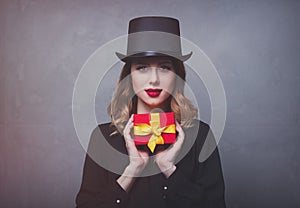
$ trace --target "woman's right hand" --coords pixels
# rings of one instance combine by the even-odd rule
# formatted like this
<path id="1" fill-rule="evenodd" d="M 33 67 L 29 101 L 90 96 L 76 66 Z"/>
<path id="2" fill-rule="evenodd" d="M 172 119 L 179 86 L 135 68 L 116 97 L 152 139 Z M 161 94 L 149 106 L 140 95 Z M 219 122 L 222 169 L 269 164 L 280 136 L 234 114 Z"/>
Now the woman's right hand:
<path id="1" fill-rule="evenodd" d="M 132 186 L 134 182 L 136 177 L 140 175 L 140 174 L 148 163 L 149 157 L 148 152 L 140 150 L 137 149 L 131 135 L 131 131 L 133 127 L 133 115 L 132 115 L 129 120 L 124 129 L 123 133 L 130 161 L 128 166 L 125 169 L 123 173 L 117 180 L 117 181 L 124 190 L 128 192 L 129 190 Z"/>
<path id="2" fill-rule="evenodd" d="M 137 176 L 140 174 L 147 164 L 149 160 L 149 156 L 148 151 L 138 150 L 135 145 L 134 141 L 132 138 L 131 133 L 134 125 L 133 120 L 133 114 L 128 121 L 124 129 L 123 133 L 129 157 L 130 162 L 126 169 L 127 169 L 129 174 L 132 174 L 132 176 Z"/>

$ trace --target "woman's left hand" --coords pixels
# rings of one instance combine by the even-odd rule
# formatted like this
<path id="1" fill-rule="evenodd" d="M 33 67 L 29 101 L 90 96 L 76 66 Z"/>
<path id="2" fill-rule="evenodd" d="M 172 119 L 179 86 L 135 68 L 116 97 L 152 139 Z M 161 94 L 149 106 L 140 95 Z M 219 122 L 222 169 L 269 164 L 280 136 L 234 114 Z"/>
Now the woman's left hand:
<path id="1" fill-rule="evenodd" d="M 176 166 L 174 164 L 176 157 L 178 154 L 183 144 L 184 138 L 185 136 L 183 131 L 179 123 L 176 120 L 176 129 L 178 133 L 177 140 L 171 147 L 156 154 L 155 157 L 155 161 L 158 166 L 163 173 L 167 178 L 176 170 Z"/>

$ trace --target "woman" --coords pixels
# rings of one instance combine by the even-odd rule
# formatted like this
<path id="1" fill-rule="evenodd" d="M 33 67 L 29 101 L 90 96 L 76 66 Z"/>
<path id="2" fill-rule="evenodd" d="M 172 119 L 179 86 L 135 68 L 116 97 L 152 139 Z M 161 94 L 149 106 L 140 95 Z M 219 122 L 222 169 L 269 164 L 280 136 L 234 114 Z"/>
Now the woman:
<path id="1" fill-rule="evenodd" d="M 82 185 L 76 199 L 77 208 L 108 207 L 173 207 L 225 207 L 224 196 L 224 183 L 217 147 L 208 159 L 200 163 L 198 159 L 204 142 L 210 134 L 209 126 L 203 122 L 197 120 L 197 110 L 183 94 L 186 74 L 183 62 L 189 58 L 192 54 L 182 55 L 180 41 L 179 23 L 177 19 L 166 17 L 141 17 L 130 20 L 128 43 L 126 56 L 117 52 L 117 55 L 125 64 L 120 75 L 119 83 L 108 111 L 112 119 L 111 123 L 99 125 L 92 134 L 85 162 Z M 133 114 L 144 114 L 155 112 L 175 112 L 177 137 L 175 144 L 170 145 L 158 145 L 153 153 L 146 147 L 137 147 L 132 138 L 132 131 L 134 124 Z M 114 173 L 107 168 L 115 162 L 108 162 L 104 165 L 99 165 L 96 158 L 108 158 L 113 161 L 113 157 L 108 157 L 110 151 L 100 150 L 102 140 L 106 141 L 116 150 L 129 156 L 126 163 L 120 164 L 121 174 Z M 160 172 L 156 174 L 146 174 L 156 169 Z"/>

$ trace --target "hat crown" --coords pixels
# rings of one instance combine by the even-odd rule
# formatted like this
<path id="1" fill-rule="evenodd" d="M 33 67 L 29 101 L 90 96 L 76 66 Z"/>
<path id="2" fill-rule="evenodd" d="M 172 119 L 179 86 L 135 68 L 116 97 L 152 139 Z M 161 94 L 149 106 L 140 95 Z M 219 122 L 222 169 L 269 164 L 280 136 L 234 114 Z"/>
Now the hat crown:
<path id="1" fill-rule="evenodd" d="M 185 61 L 191 56 L 192 52 L 186 55 L 182 55 L 179 22 L 177 19 L 169 17 L 159 16 L 145 16 L 141 17 L 135 18 L 129 21 L 128 33 L 127 44 L 127 54 L 123 54 L 116 52 L 116 55 L 123 61 L 131 60 L 135 58 L 147 57 L 158 56 L 166 56 L 178 59 L 178 60 Z"/>
<path id="2" fill-rule="evenodd" d="M 129 22 L 129 26 L 128 31 L 129 34 L 137 32 L 150 31 L 154 31 L 165 32 L 180 36 L 179 22 L 177 19 L 169 17 L 152 16 L 149 16 L 145 17 L 140 17 L 133 19 Z"/>

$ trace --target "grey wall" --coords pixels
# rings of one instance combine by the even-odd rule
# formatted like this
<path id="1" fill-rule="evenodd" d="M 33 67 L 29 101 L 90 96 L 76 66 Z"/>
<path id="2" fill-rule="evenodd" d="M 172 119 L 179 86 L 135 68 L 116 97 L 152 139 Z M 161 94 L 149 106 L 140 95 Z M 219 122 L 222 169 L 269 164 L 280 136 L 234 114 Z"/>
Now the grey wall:
<path id="1" fill-rule="evenodd" d="M 199 46 L 211 59 L 217 68 L 226 90 L 228 105 L 228 115 L 224 133 L 219 145 L 226 184 L 226 198 L 228 206 L 232 208 L 239 207 L 300 207 L 300 186 L 298 177 L 300 173 L 300 114 L 299 110 L 300 102 L 300 57 L 300 1 L 248 1 L 244 0 L 184 1 L 160 1 L 132 0 L 128 1 L 114 0 L 105 2 L 93 0 L 80 1 L 65 0 L 61 1 L 41 0 L 1 0 L 0 5 L 0 152 L 0 207 L 74 207 L 74 199 L 80 184 L 85 153 L 78 140 L 73 126 L 71 108 L 72 94 L 75 80 L 83 64 L 96 49 L 108 41 L 126 33 L 128 20 L 135 16 L 146 15 L 165 15 L 177 17 L 181 22 L 182 35 Z M 209 98 L 203 93 L 196 91 L 203 106 L 202 114 L 204 120 L 209 122 L 210 115 L 207 102 L 202 101 Z M 104 111 L 100 107 L 98 113 L 99 122 L 109 120 Z M 112 90 L 117 79 L 112 79 L 112 84 L 106 88 Z M 108 99 L 111 92 L 107 92 L 103 96 Z"/>

